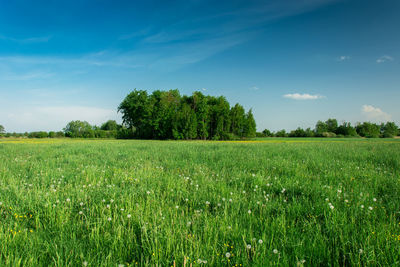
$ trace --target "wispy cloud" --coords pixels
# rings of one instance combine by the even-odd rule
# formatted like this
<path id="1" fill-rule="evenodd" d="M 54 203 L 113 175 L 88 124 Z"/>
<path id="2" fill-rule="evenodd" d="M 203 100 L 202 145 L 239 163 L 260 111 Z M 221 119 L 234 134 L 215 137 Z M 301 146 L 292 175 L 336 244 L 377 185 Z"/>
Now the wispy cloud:
<path id="1" fill-rule="evenodd" d="M 286 94 L 282 96 L 285 98 L 287 98 L 297 100 L 314 100 L 324 98 L 324 96 L 319 95 L 303 94 L 295 93 L 293 94 Z"/>
<path id="2" fill-rule="evenodd" d="M 99 51 L 101 52 L 92 53 L 80 56 L 72 57 L 46 56 L 6 56 L 0 57 L 0 64 L 7 65 L 8 68 L 15 67 L 15 69 L 20 69 L 22 65 L 24 68 L 27 67 L 37 66 L 41 65 L 46 66 L 52 66 L 57 65 L 63 68 L 73 68 L 75 69 L 87 66 L 108 67 L 113 67 L 136 68 L 141 66 L 137 62 L 137 57 L 130 53 L 118 53 L 111 51 Z"/>
<path id="3" fill-rule="evenodd" d="M 268 1 L 262 4 L 250 2 L 245 5 L 234 5 L 230 2 L 221 1 L 215 4 L 215 8 L 209 9 L 210 1 L 186 1 L 182 5 L 182 17 L 177 18 L 175 12 L 165 12 L 159 13 L 167 23 L 161 25 L 155 20 L 154 25 L 150 25 L 142 30 L 135 30 L 118 36 L 115 41 L 124 42 L 131 39 L 135 41 L 135 49 L 112 50 L 77 56 L 69 55 L 64 57 L 56 56 L 12 56 L 0 57 L 0 61 L 14 68 L 14 72 L 24 66 L 35 68 L 38 65 L 58 65 L 60 70 L 81 70 L 88 67 L 138 68 L 142 67 L 169 71 L 178 69 L 186 65 L 197 63 L 232 48 L 251 41 L 260 34 L 266 24 L 272 21 L 308 12 L 337 0 L 289 0 L 272 2 Z M 22 39 L 0 35 L 0 39 L 22 43 L 48 42 L 52 36 L 21 38 Z M 209 12 L 192 12 L 198 10 L 209 10 Z M 168 8 L 176 8 L 168 5 Z"/>
<path id="4" fill-rule="evenodd" d="M 378 108 L 371 105 L 363 105 L 362 108 L 362 113 L 370 120 L 379 122 L 383 122 L 390 121 L 392 116 Z"/>
<path id="5" fill-rule="evenodd" d="M 167 64 L 173 68 L 175 62 L 179 67 L 186 64 L 190 64 L 198 62 L 231 48 L 253 40 L 260 32 L 265 24 L 284 18 L 308 12 L 337 0 L 313 0 L 309 1 L 287 0 L 289 1 L 266 2 L 262 5 L 258 2 L 254 5 L 249 2 L 248 6 L 232 9 L 232 4 L 225 4 L 222 1 L 215 5 L 214 11 L 208 12 L 206 16 L 201 12 L 197 12 L 198 15 L 187 17 L 177 20 L 172 19 L 170 24 L 162 27 L 162 30 L 149 35 L 142 40 L 142 45 L 157 46 L 158 49 L 169 55 L 168 57 L 163 57 L 157 62 L 151 65 L 156 66 Z M 198 9 L 200 10 L 211 3 L 204 1 L 189 1 L 190 9 Z M 171 45 L 175 48 L 171 50 Z"/>
<path id="6" fill-rule="evenodd" d="M 253 86 L 248 89 L 255 91 L 256 91 L 260 89 L 260 88 L 256 86 Z"/>
<path id="7" fill-rule="evenodd" d="M 54 75 L 53 73 L 40 71 L 35 71 L 33 72 L 28 72 L 19 74 L 13 73 L 4 73 L 0 75 L 0 80 L 11 81 L 23 81 L 34 80 L 47 79 L 53 77 Z"/>
<path id="8" fill-rule="evenodd" d="M 389 61 L 394 61 L 394 58 L 390 56 L 386 55 L 382 56 L 375 61 L 378 63 L 383 63 Z"/>
<path id="9" fill-rule="evenodd" d="M 341 56 L 337 58 L 337 61 L 341 62 L 344 61 L 350 60 L 350 56 Z"/>
<path id="10" fill-rule="evenodd" d="M 26 43 L 24 44 L 33 43 L 40 43 L 47 42 L 53 37 L 51 36 L 34 37 L 22 38 L 16 38 L 8 36 L 5 36 L 0 34 L 0 40 L 10 41 L 18 43 Z"/>

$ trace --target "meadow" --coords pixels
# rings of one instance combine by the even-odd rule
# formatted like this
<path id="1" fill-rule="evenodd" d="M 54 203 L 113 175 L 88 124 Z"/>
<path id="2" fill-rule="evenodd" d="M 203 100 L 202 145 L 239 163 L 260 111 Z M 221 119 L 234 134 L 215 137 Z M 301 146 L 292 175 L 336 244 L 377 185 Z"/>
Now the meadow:
<path id="1" fill-rule="evenodd" d="M 241 142 L 107 140 L 80 140 L 58 139 L 52 140 L 0 139 L 0 266 L 174 266 L 250 266 L 370 266 L 400 266 L 400 140 L 392 139 L 377 140 L 357 139 L 283 139 L 275 138 Z"/>

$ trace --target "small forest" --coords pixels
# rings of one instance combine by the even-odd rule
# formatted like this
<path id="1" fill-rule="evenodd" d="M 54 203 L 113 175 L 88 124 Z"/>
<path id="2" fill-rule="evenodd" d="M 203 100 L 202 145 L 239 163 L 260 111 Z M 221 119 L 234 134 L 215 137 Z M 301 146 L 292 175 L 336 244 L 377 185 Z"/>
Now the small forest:
<path id="1" fill-rule="evenodd" d="M 240 138 L 248 138 L 255 137 L 256 133 L 256 124 L 251 109 L 246 112 L 244 108 L 239 103 L 231 107 L 229 103 L 223 95 L 218 97 L 205 95 L 198 91 L 194 92 L 191 96 L 181 95 L 178 90 L 161 91 L 159 90 L 155 91 L 150 94 L 143 90 L 134 90 L 128 95 L 119 106 L 118 111 L 122 113 L 123 122 L 126 128 L 126 135 L 134 138 L 151 139 L 166 139 L 187 140 L 191 139 L 212 140 L 226 140 Z"/>

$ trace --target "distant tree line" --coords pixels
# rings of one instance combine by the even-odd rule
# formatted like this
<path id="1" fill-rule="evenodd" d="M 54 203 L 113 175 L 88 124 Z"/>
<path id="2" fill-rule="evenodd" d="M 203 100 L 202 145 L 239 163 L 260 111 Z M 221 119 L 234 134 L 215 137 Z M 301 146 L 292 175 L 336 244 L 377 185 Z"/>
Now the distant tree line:
<path id="1" fill-rule="evenodd" d="M 295 130 L 288 132 L 281 130 L 274 133 L 266 129 L 263 131 L 257 133 L 257 137 L 348 137 L 385 138 L 391 138 L 396 136 L 400 134 L 399 127 L 393 122 L 389 122 L 378 124 L 370 122 L 357 123 L 354 127 L 348 122 L 343 122 L 340 126 L 336 119 L 328 119 L 326 122 L 318 121 L 314 129 L 309 128 L 305 129 L 300 128 L 300 127 Z"/>
<path id="2" fill-rule="evenodd" d="M 44 131 L 31 132 L 19 133 L 6 133 L 4 127 L 0 125 L 0 137 L 6 137 L 29 138 L 61 138 L 65 137 L 78 138 L 117 138 L 120 129 L 123 127 L 114 120 L 110 120 L 104 123 L 100 126 L 93 126 L 85 121 L 80 121 L 78 120 L 69 122 L 65 128 L 61 131 L 52 131 L 48 132 Z"/>
<path id="3" fill-rule="evenodd" d="M 222 96 L 216 97 L 202 94 L 201 92 L 194 92 L 191 96 L 181 95 L 178 90 L 162 91 L 158 90 L 150 94 L 143 90 L 134 90 L 127 96 L 119 106 L 118 111 L 122 113 L 123 123 L 119 136 L 121 138 L 165 139 L 187 140 L 191 139 L 214 140 L 226 140 L 242 138 L 251 138 L 256 136 L 256 124 L 251 109 L 246 112 L 242 105 L 236 104 L 232 108 L 226 98 Z"/>

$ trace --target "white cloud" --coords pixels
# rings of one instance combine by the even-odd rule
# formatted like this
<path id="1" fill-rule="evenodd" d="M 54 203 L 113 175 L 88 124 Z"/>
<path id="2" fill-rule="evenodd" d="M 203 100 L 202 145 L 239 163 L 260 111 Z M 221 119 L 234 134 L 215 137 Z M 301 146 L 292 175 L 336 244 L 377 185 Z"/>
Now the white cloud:
<path id="1" fill-rule="evenodd" d="M 7 131 L 25 132 L 26 131 L 52 131 L 50 130 L 58 131 L 63 129 L 69 121 L 76 120 L 87 121 L 93 125 L 99 125 L 111 119 L 120 121 L 120 116 L 118 115 L 116 110 L 93 107 L 77 106 L 69 106 L 59 107 L 48 106 L 44 107 L 24 108 L 20 110 L 13 110 L 5 112 L 0 112 L 0 117 L 2 117 L 2 123 L 6 128 Z"/>
<path id="2" fill-rule="evenodd" d="M 256 91 L 260 89 L 259 87 L 255 86 L 252 87 L 248 89 Z"/>
<path id="3" fill-rule="evenodd" d="M 287 98 L 297 100 L 314 100 L 323 98 L 325 97 L 320 95 L 316 95 L 304 94 L 295 93 L 293 94 L 286 94 L 282 96 L 285 98 Z"/>
<path id="4" fill-rule="evenodd" d="M 378 63 L 383 63 L 389 61 L 394 61 L 394 58 L 390 56 L 386 55 L 382 56 L 375 61 Z"/>
<path id="5" fill-rule="evenodd" d="M 368 120 L 379 122 L 383 122 L 390 121 L 392 116 L 378 108 L 371 105 L 363 105 L 362 108 L 362 112 Z"/>
<path id="6" fill-rule="evenodd" d="M 350 60 L 350 56 L 339 56 L 341 57 L 337 58 L 337 61 L 343 62 L 342 61 Z"/>

